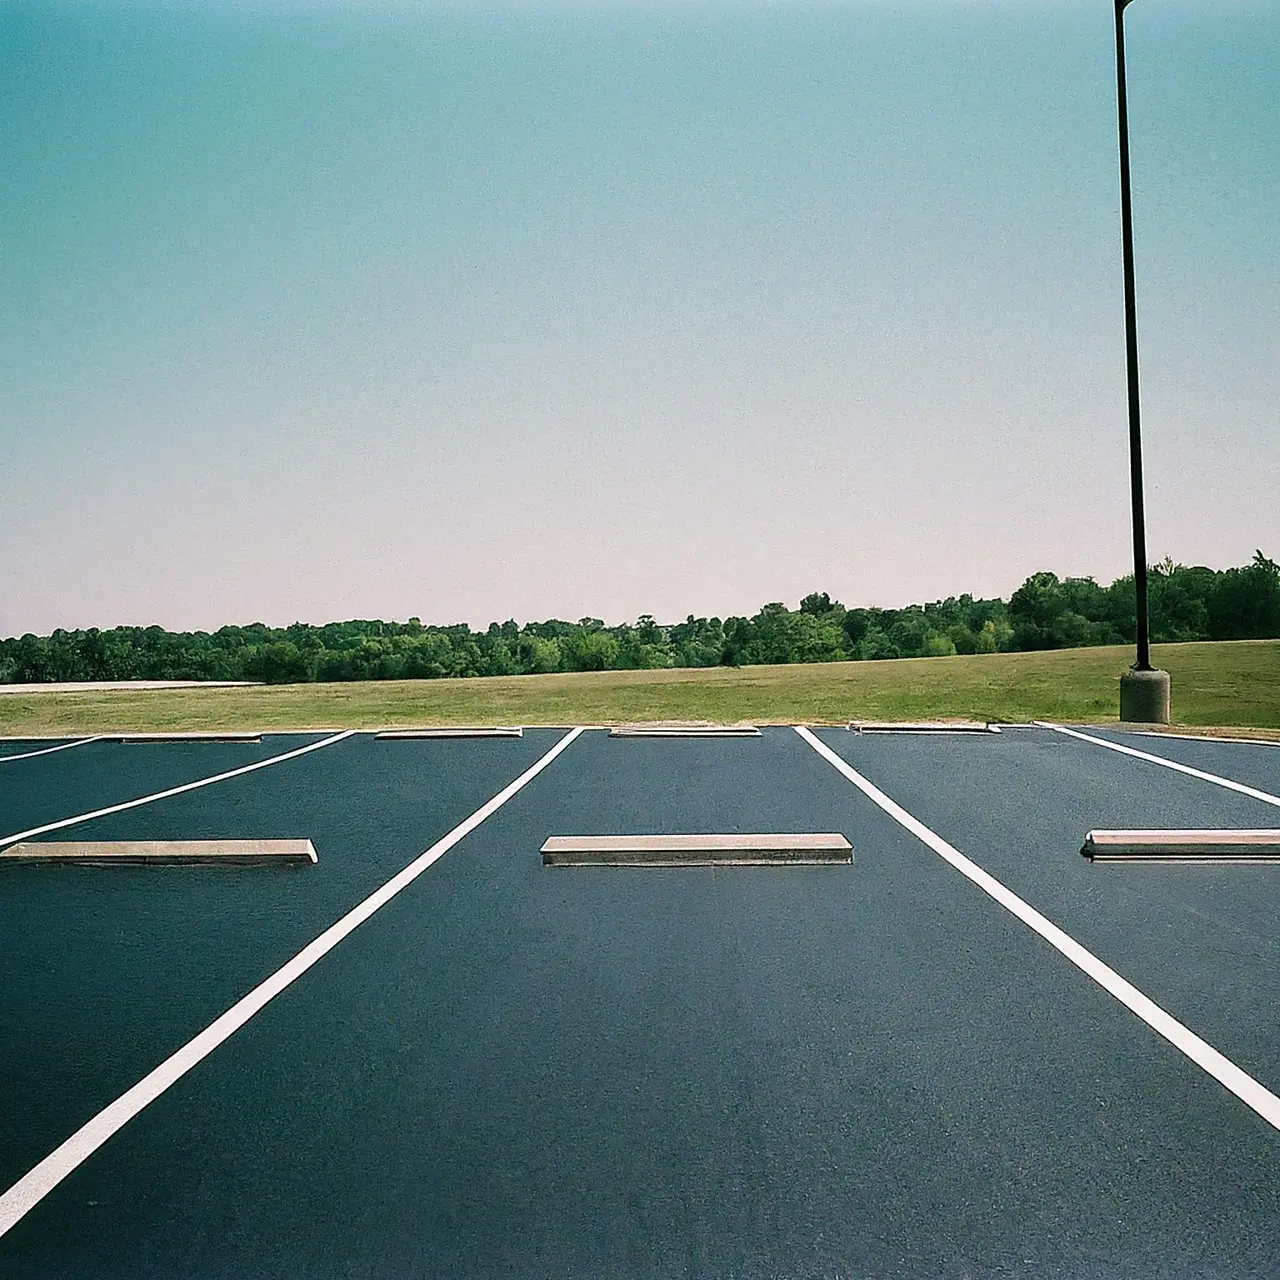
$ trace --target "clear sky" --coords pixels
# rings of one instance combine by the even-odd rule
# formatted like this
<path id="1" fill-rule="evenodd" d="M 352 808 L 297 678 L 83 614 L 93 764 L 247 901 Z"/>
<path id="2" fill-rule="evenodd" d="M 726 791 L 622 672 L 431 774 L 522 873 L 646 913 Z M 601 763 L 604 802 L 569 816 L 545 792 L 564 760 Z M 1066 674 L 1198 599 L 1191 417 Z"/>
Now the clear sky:
<path id="1" fill-rule="evenodd" d="M 0 12 L 0 635 L 120 622 L 208 628 L 232 622 L 419 616 L 429 622 L 739 613 L 822 589 L 852 605 L 897 605 L 964 592 L 1006 595 L 1036 569 L 1111 579 L 1130 568 L 1112 0 L 851 0 L 847 3 L 302 3 L 48 3 L 8 0 Z M 1271 0 L 1137 0 L 1128 23 L 1150 556 L 1223 567 L 1280 550 L 1280 5 Z"/>

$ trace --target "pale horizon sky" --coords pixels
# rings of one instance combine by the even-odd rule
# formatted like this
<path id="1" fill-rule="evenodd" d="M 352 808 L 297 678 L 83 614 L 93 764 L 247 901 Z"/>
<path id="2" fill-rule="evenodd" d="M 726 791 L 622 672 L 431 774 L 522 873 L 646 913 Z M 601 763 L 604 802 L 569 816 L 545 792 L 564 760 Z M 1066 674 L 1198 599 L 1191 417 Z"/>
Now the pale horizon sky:
<path id="1" fill-rule="evenodd" d="M 1037 569 L 1109 580 L 1131 570 L 1112 0 L 851 0 L 847 3 L 419 3 L 10 1 L 0 23 L 0 635 L 127 623 L 184 629 L 377 617 L 435 622 L 744 614 L 821 589 L 851 605 L 897 606 L 961 594 L 1006 596 Z M 1149 557 L 1224 567 L 1280 551 L 1280 13 L 1271 0 L 1136 0 L 1127 15 Z"/>

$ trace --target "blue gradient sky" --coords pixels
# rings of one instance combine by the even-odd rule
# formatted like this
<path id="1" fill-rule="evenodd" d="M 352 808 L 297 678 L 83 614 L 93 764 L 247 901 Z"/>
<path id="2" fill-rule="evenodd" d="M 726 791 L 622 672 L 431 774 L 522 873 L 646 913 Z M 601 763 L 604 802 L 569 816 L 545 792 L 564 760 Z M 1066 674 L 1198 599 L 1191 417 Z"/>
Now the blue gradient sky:
<path id="1" fill-rule="evenodd" d="M 184 627 L 379 616 L 435 621 L 735 613 L 823 588 L 851 604 L 896 605 L 960 592 L 1007 594 L 1037 568 L 1109 579 L 1130 567 L 1111 0 L 650 4 L 58 4 L 9 0 L 0 24 L 0 634 L 126 622 Z M 1138 0 L 1128 15 L 1150 553 L 1222 567 L 1280 547 L 1280 8 L 1272 0 Z"/>

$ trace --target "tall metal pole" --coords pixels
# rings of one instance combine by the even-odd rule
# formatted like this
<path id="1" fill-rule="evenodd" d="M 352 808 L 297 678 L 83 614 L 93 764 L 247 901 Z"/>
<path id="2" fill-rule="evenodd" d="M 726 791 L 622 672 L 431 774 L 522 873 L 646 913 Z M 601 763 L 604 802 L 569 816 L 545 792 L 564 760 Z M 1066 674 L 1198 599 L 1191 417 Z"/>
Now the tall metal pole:
<path id="1" fill-rule="evenodd" d="M 1135 584 L 1137 660 L 1133 670 L 1151 671 L 1149 630 L 1147 565 L 1141 441 L 1136 303 L 1124 32 L 1124 10 L 1131 0 L 1115 0 L 1122 227 L 1126 323 L 1132 520 Z"/>

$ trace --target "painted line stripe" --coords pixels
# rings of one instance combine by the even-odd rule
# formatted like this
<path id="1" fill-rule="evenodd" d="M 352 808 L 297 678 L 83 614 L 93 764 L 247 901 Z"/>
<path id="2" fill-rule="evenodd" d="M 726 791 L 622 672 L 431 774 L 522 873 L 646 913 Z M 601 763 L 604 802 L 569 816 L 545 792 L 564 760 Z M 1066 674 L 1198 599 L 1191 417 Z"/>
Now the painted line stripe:
<path id="1" fill-rule="evenodd" d="M 1041 937 L 1166 1040 L 1224 1086 L 1274 1128 L 1280 1131 L 1280 1099 L 1192 1031 L 1000 882 L 918 820 L 860 774 L 803 726 L 795 730 L 807 743 L 881 809 Z"/>
<path id="2" fill-rule="evenodd" d="M 59 744 L 55 746 L 13 755 L 0 756 L 0 763 L 4 763 L 37 757 L 85 745 L 102 740 L 101 736 L 96 736 Z"/>
<path id="3" fill-rule="evenodd" d="M 534 764 L 470 816 L 335 923 L 206 1028 L 78 1130 L 0 1196 L 0 1238 L 27 1213 L 130 1120 L 212 1052 L 284 990 L 528 784 L 584 731 L 575 727 Z"/>
<path id="4" fill-rule="evenodd" d="M 132 800 L 56 821 L 6 836 L 0 836 L 0 847 L 53 831 L 155 802 L 173 796 L 205 787 L 293 759 L 337 743 L 356 734 L 357 730 L 346 730 L 327 738 L 270 758 Z"/>
<path id="5" fill-rule="evenodd" d="M 1049 722 L 1036 722 L 1040 727 L 1138 759 L 1152 763 L 1242 794 L 1280 808 L 1280 797 L 1245 785 L 1224 777 L 1193 768 L 1172 760 Z"/>

